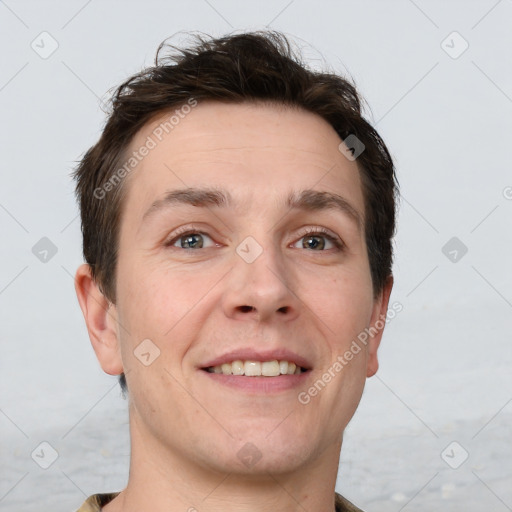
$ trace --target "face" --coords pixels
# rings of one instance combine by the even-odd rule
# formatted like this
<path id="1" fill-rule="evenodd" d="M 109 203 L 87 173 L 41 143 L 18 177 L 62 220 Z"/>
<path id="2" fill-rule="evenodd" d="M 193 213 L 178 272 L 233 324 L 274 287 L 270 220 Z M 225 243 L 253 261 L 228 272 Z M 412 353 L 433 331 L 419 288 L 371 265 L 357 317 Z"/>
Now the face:
<path id="1" fill-rule="evenodd" d="M 208 102 L 199 104 L 148 152 L 128 178 L 120 231 L 116 306 L 119 367 L 125 371 L 130 395 L 130 428 L 153 445 L 210 469 L 242 472 L 291 471 L 315 462 L 341 443 L 342 433 L 358 405 L 366 377 L 377 370 L 376 353 L 380 334 L 359 347 L 348 362 L 345 356 L 359 335 L 385 312 L 390 289 L 374 300 L 364 232 L 364 204 L 357 162 L 348 160 L 338 149 L 341 140 L 329 124 L 312 113 L 280 107 L 251 104 L 226 105 Z M 258 368 L 254 361 L 294 361 L 308 371 L 288 376 L 291 364 L 282 376 L 229 376 L 204 370 L 223 362 L 226 368 L 239 359 L 248 373 Z M 167 115 L 146 125 L 131 143 L 132 151 L 144 145 Z M 260 366 L 266 372 L 276 371 L 275 363 Z M 260 459 L 256 464 L 247 463 L 247 455 Z"/>

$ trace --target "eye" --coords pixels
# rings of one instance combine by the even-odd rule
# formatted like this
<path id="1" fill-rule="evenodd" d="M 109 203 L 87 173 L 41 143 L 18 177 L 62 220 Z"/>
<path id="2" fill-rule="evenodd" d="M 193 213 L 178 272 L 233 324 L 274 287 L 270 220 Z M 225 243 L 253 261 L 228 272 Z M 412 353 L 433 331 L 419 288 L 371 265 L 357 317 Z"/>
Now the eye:
<path id="1" fill-rule="evenodd" d="M 188 230 L 190 231 L 182 233 L 176 234 L 172 239 L 165 243 L 166 246 L 171 247 L 176 247 L 182 249 L 199 249 L 212 246 L 215 244 L 210 244 L 210 246 L 205 245 L 205 239 L 209 239 L 212 243 L 214 241 L 206 234 L 201 232 Z"/>
<path id="2" fill-rule="evenodd" d="M 343 244 L 339 238 L 330 234 L 327 230 L 320 228 L 309 229 L 306 233 L 303 233 L 300 239 L 296 243 L 302 241 L 302 248 L 315 250 L 316 252 L 334 248 L 340 250 L 343 248 Z"/>

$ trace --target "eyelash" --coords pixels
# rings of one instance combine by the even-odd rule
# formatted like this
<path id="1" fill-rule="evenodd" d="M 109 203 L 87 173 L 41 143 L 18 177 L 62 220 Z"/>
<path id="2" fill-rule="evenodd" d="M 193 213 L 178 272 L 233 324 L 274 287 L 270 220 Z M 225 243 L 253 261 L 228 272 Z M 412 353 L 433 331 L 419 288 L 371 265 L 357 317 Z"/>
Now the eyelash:
<path id="1" fill-rule="evenodd" d="M 308 228 L 300 234 L 299 239 L 302 238 L 313 235 L 321 235 L 327 239 L 332 242 L 336 249 L 341 250 L 344 248 L 344 244 L 338 237 L 331 235 L 329 231 L 321 227 L 316 228 Z M 324 252 L 323 250 L 319 252 Z"/>
<path id="2" fill-rule="evenodd" d="M 321 235 L 333 243 L 333 244 L 337 250 L 344 250 L 344 243 L 337 237 L 330 234 L 331 233 L 324 228 L 318 227 L 316 228 L 308 228 L 301 233 L 298 239 L 313 235 Z M 171 239 L 165 242 L 164 245 L 171 248 L 175 242 L 185 235 L 196 234 L 210 236 L 209 234 L 204 232 L 199 229 L 195 229 L 194 226 L 185 226 L 173 234 Z M 313 251 L 316 252 L 326 252 L 324 251 Z"/>

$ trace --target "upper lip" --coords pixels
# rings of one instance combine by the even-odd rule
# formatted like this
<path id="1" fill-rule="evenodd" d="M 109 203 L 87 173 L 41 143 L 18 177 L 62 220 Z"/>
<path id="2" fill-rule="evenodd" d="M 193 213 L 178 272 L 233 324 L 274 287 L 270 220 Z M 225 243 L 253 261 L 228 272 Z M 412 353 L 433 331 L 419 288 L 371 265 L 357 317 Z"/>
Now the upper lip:
<path id="1" fill-rule="evenodd" d="M 224 364 L 225 363 L 230 363 L 236 360 L 240 360 L 245 361 L 249 360 L 262 362 L 275 360 L 292 362 L 301 367 L 307 370 L 311 370 L 311 366 L 307 359 L 289 350 L 284 348 L 262 351 L 249 348 L 244 348 L 231 351 L 215 358 L 207 362 L 202 368 L 207 368 Z"/>

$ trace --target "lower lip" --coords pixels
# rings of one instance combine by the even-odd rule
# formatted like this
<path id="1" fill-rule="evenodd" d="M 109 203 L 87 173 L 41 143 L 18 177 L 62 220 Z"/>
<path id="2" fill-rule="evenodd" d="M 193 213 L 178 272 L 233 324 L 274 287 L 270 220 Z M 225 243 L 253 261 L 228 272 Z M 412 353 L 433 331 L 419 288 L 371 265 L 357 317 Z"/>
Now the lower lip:
<path id="1" fill-rule="evenodd" d="M 305 380 L 308 378 L 311 371 L 309 370 L 300 374 L 286 375 L 282 375 L 274 377 L 259 376 L 251 377 L 213 373 L 203 370 L 199 370 L 214 381 L 232 388 L 249 392 L 262 393 L 266 394 L 276 392 L 288 390 L 296 388 L 304 384 Z"/>

